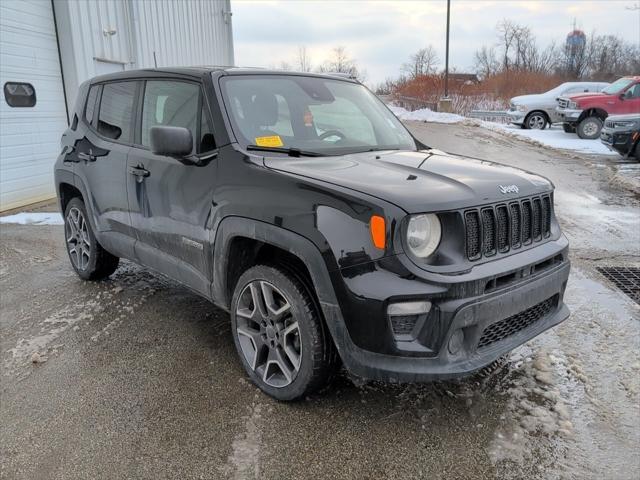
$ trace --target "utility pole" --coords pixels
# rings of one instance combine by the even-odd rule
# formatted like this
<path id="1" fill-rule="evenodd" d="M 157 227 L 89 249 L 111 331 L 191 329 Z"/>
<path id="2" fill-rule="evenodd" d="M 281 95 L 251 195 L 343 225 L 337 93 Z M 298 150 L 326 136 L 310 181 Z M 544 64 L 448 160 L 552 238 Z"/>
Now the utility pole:
<path id="1" fill-rule="evenodd" d="M 449 49 L 450 15 L 450 0 L 447 0 L 447 9 L 446 32 L 446 43 L 445 76 L 445 98 L 448 98 L 448 88 L 449 66 Z"/>
<path id="2" fill-rule="evenodd" d="M 438 103 L 438 111 L 445 112 L 452 112 L 452 102 L 449 96 L 449 90 L 448 86 L 449 80 L 449 44 L 450 22 L 450 1 L 452 0 L 447 0 L 447 7 L 446 30 L 446 43 L 445 66 L 445 86 L 444 97 L 441 98 Z"/>

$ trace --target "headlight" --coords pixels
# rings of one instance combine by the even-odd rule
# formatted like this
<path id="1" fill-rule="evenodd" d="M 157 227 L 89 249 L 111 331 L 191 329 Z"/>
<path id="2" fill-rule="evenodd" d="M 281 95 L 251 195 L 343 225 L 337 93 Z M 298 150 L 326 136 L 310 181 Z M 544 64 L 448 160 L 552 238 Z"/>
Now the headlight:
<path id="1" fill-rule="evenodd" d="M 570 101 L 568 104 L 568 108 L 571 109 L 576 109 L 577 107 L 577 103 L 573 101 Z"/>
<path id="2" fill-rule="evenodd" d="M 516 105 L 517 110 L 521 112 L 526 112 L 526 110 L 527 110 L 525 105 Z"/>
<path id="3" fill-rule="evenodd" d="M 435 252 L 441 240 L 441 224 L 438 218 L 435 214 L 419 214 L 411 217 L 408 223 L 407 232 L 407 245 L 412 254 L 421 258 L 426 258 Z"/>
<path id="4" fill-rule="evenodd" d="M 636 122 L 632 121 L 614 121 L 613 124 L 614 128 L 623 127 L 634 127 Z"/>

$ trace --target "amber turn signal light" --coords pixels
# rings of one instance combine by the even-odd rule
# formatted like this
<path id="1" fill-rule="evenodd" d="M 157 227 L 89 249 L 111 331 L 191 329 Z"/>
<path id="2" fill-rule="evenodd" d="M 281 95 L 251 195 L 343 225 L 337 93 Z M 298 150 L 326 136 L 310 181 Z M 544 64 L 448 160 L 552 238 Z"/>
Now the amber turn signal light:
<path id="1" fill-rule="evenodd" d="M 372 240 L 375 247 L 379 249 L 384 249 L 386 244 L 386 234 L 385 221 L 384 217 L 375 215 L 371 217 L 369 226 Z"/>

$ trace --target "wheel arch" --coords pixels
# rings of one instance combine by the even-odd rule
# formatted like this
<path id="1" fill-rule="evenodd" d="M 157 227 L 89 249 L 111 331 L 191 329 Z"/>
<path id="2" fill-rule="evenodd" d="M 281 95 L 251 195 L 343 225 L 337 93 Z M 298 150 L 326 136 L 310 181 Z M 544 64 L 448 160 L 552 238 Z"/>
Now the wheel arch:
<path id="1" fill-rule="evenodd" d="M 529 111 L 526 116 L 524 121 L 526 122 L 532 114 L 539 113 L 543 115 L 548 123 L 550 124 L 551 122 L 549 115 L 547 112 L 541 109 L 534 109 L 530 111 Z"/>
<path id="2" fill-rule="evenodd" d="M 585 119 L 589 117 L 594 116 L 598 118 L 603 121 L 605 120 L 608 114 L 605 110 L 600 108 L 594 107 L 595 108 L 590 108 L 583 111 L 578 120 L 578 123 Z"/>
<path id="3" fill-rule="evenodd" d="M 337 306 L 337 301 L 330 278 L 328 269 L 320 251 L 310 240 L 298 234 L 280 227 L 249 218 L 232 216 L 224 218 L 217 229 L 214 246 L 212 297 L 217 305 L 228 310 L 230 308 L 231 298 L 235 284 L 244 270 L 252 265 L 263 263 L 279 264 L 299 277 L 312 290 L 324 312 L 324 305 Z"/>

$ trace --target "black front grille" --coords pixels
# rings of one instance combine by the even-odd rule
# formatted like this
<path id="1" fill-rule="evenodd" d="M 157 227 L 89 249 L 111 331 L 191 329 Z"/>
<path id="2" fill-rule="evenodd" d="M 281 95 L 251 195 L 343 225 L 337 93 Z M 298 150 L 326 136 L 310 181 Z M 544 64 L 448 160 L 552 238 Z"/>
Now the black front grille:
<path id="1" fill-rule="evenodd" d="M 556 308 L 558 303 L 558 296 L 557 294 L 544 301 L 519 313 L 492 324 L 485 328 L 478 343 L 477 349 L 485 348 L 489 346 L 529 327 L 546 316 Z"/>
<path id="2" fill-rule="evenodd" d="M 546 195 L 541 197 L 529 198 L 479 209 L 467 210 L 464 214 L 466 230 L 466 253 L 469 260 L 477 260 L 483 256 L 488 257 L 493 255 L 497 252 L 503 253 L 520 248 L 533 242 L 538 242 L 550 236 L 552 212 L 552 202 L 550 196 Z"/>

